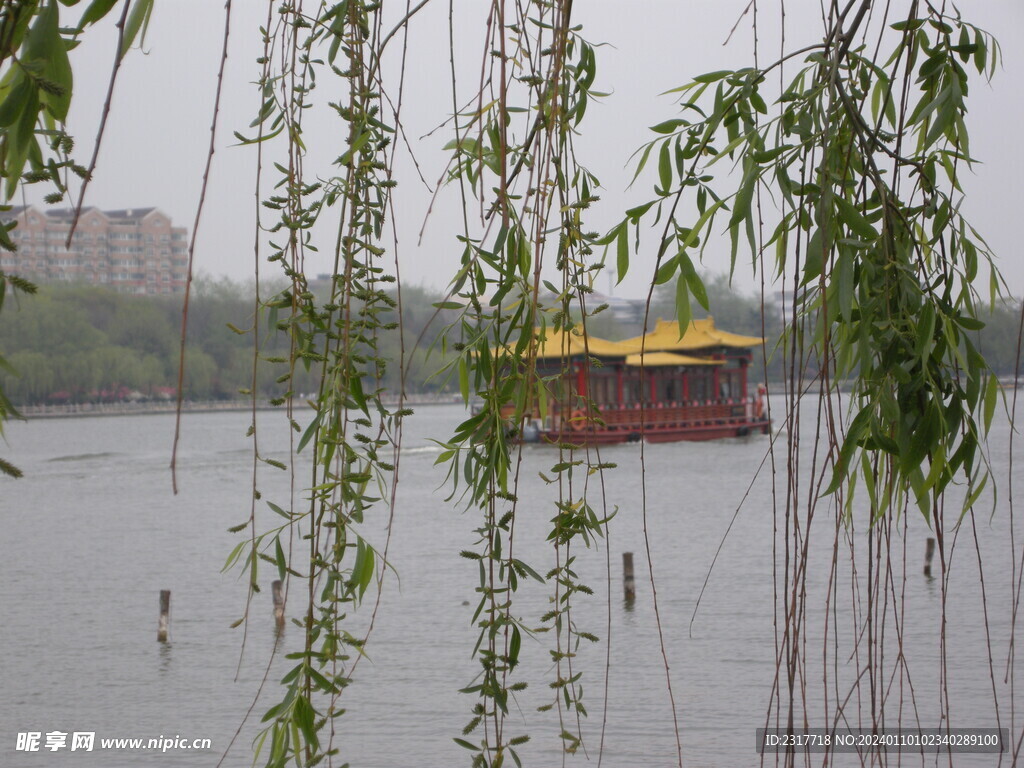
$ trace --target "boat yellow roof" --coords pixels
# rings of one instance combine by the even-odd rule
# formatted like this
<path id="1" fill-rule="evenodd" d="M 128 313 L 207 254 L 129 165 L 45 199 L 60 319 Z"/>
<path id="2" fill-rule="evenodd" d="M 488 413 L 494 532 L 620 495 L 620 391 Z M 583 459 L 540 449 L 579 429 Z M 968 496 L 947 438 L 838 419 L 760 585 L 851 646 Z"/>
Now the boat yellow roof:
<path id="1" fill-rule="evenodd" d="M 720 330 L 715 327 L 713 318 L 709 317 L 691 321 L 685 333 L 680 338 L 678 322 L 658 319 L 655 330 L 643 336 L 637 337 L 620 342 L 621 345 L 628 346 L 632 352 L 638 352 L 642 349 L 646 352 L 664 352 L 687 351 L 717 347 L 748 348 L 763 344 L 763 338 L 742 335 Z"/>
<path id="2" fill-rule="evenodd" d="M 642 355 L 638 353 L 626 356 L 625 361 L 626 366 L 639 367 L 687 366 L 702 365 L 723 365 L 726 361 L 702 358 L 668 352 L 647 352 Z"/>
<path id="3" fill-rule="evenodd" d="M 640 366 L 640 351 L 644 351 L 644 366 L 711 365 L 722 362 L 699 357 L 675 354 L 682 351 L 693 351 L 718 347 L 747 348 L 761 345 L 763 341 L 760 337 L 745 336 L 717 329 L 711 316 L 704 319 L 692 321 L 681 339 L 676 321 L 658 320 L 654 331 L 646 335 L 619 342 L 611 341 L 587 334 L 581 325 L 568 330 L 548 328 L 538 332 L 537 360 L 558 359 L 586 355 L 601 358 L 624 358 L 627 365 Z"/>
<path id="4" fill-rule="evenodd" d="M 547 359 L 569 357 L 588 354 L 595 357 L 624 357 L 634 351 L 632 347 L 627 346 L 623 343 L 606 340 L 586 333 L 578 326 L 569 331 L 548 328 L 543 331 L 543 339 L 538 335 L 537 359 Z"/>

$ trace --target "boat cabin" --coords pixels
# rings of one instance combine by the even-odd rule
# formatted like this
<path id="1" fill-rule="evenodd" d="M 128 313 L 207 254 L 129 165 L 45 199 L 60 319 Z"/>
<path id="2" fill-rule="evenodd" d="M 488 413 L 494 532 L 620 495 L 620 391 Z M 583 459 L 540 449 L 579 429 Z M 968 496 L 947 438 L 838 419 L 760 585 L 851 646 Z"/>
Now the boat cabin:
<path id="1" fill-rule="evenodd" d="M 717 329 L 712 317 L 692 321 L 681 337 L 677 322 L 659 320 L 652 333 L 616 343 L 576 331 L 546 331 L 537 351 L 537 373 L 548 380 L 549 403 L 544 419 L 531 414 L 522 428 L 522 439 L 583 444 L 617 443 L 645 439 L 652 442 L 712 439 L 747 435 L 755 431 L 768 432 L 771 428 L 764 412 L 764 387 L 752 394 L 747 378 L 754 347 L 762 344 L 762 338 L 739 335 Z"/>

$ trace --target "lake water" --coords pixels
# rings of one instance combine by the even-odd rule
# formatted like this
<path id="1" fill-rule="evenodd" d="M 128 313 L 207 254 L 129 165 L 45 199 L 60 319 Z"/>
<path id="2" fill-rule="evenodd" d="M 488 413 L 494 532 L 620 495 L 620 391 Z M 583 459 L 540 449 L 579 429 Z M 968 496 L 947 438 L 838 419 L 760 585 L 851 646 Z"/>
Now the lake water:
<path id="1" fill-rule="evenodd" d="M 220 568 L 239 537 L 225 530 L 248 518 L 252 459 L 245 412 L 185 415 L 177 497 L 172 495 L 169 462 L 174 417 L 166 415 L 41 420 L 10 425 L 4 453 L 26 472 L 22 480 L 0 479 L 4 545 L 0 567 L 0 766 L 215 766 L 238 728 L 242 732 L 223 765 L 248 766 L 260 715 L 274 702 L 287 662 L 275 656 L 267 689 L 243 726 L 276 644 L 269 589 L 255 597 L 240 665 L 242 631 L 228 626 L 245 611 L 245 582 Z M 754 730 L 765 725 L 775 667 L 772 486 L 769 466 L 755 482 L 723 548 L 692 627 L 689 620 L 714 555 L 769 446 L 768 438 L 658 445 L 645 448 L 648 531 L 659 604 L 687 766 L 757 765 Z M 464 413 L 456 406 L 432 406 L 408 418 L 390 553 L 399 578 L 389 577 L 368 652 L 345 696 L 336 743 L 353 767 L 468 765 L 468 753 L 452 742 L 469 719 L 473 699 L 456 691 L 472 681 L 480 664 L 473 659 L 476 564 L 457 555 L 473 545 L 477 518 L 445 503 L 436 449 L 426 438 L 446 436 Z M 618 507 L 607 542 L 579 554 L 578 573 L 595 592 L 573 607 L 578 626 L 603 640 L 582 650 L 575 669 L 584 669 L 585 749 L 565 764 L 597 765 L 602 718 L 607 718 L 602 765 L 616 768 L 675 765 L 675 739 L 653 609 L 642 526 L 640 447 L 605 447 L 601 457 L 620 466 L 606 474 L 608 508 Z M 947 613 L 947 678 L 953 726 L 1021 728 L 1004 675 L 1010 635 L 1012 552 L 1007 513 L 1008 423 L 995 426 L 990 459 L 1001 489 L 994 515 L 990 496 L 977 516 L 996 683 L 993 695 L 975 544 L 969 526 L 960 532 L 952 554 Z M 852 688 L 864 661 L 850 650 L 864 628 L 866 570 L 851 578 L 848 552 L 840 551 L 834 614 L 825 613 L 834 526 L 823 503 L 815 525 L 820 539 L 808 566 L 807 700 L 812 712 L 821 698 L 823 643 L 841 643 L 828 659 L 831 710 L 850 693 L 849 712 L 868 690 Z M 902 642 L 915 692 L 902 691 L 904 725 L 939 726 L 941 585 L 920 575 L 928 528 L 913 510 L 892 545 L 897 569 L 906 546 L 906 579 L 889 588 L 905 605 Z M 519 754 L 529 766 L 562 765 L 557 719 L 535 708 L 551 700 L 550 636 L 524 639 L 521 677 L 532 682 L 511 709 L 509 732 L 532 735 Z M 537 477 L 555 462 L 553 449 L 528 445 L 524 457 L 516 538 L 517 555 L 542 573 L 554 567 L 554 553 L 546 541 L 554 491 Z M 100 737 L 210 738 L 213 749 L 157 753 L 137 750 L 16 752 L 16 735 L 28 731 L 94 732 Z M 260 437 L 264 454 L 287 457 L 288 433 L 277 413 L 260 413 Z M 517 595 L 515 612 L 532 624 L 549 609 L 549 588 L 530 583 Z M 287 473 L 264 469 L 258 482 L 265 499 L 287 502 Z M 171 642 L 155 641 L 159 590 L 172 589 Z M 632 606 L 622 601 L 622 552 L 636 552 L 637 596 Z M 996 765 L 996 755 L 957 755 L 955 765 Z M 950 765 L 949 757 L 904 756 L 902 765 Z M 610 620 L 611 648 L 608 710 L 604 713 L 605 652 Z M 899 710 L 900 685 L 884 679 L 891 714 Z M 290 625 L 281 641 L 287 651 L 301 646 L 300 632 Z M 368 539 L 383 544 L 383 519 L 365 525 Z M 857 532 L 849 539 L 858 559 L 866 558 L 866 536 Z M 889 624 L 884 669 L 894 668 L 894 632 Z M 365 627 L 372 599 L 352 624 Z M 806 410 L 805 431 L 814 432 L 814 409 Z M 860 764 L 855 755 L 843 755 L 834 765 Z"/>

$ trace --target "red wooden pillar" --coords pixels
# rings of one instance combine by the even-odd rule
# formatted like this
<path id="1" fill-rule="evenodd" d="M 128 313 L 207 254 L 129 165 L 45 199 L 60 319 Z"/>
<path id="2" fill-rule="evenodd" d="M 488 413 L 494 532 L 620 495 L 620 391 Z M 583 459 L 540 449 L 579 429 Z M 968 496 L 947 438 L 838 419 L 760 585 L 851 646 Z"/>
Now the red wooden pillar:
<path id="1" fill-rule="evenodd" d="M 616 366 L 616 376 L 617 398 L 617 407 L 622 408 L 624 405 L 623 369 L 624 363 Z"/>
<path id="2" fill-rule="evenodd" d="M 682 392 L 681 396 L 685 405 L 689 400 L 689 377 L 688 372 L 685 368 L 682 373 L 681 379 L 682 385 L 681 383 Z"/>
<path id="3" fill-rule="evenodd" d="M 587 397 L 587 391 L 585 370 L 585 366 L 581 363 L 577 363 L 577 394 L 581 397 Z"/>
<path id="4" fill-rule="evenodd" d="M 713 367 L 712 400 L 715 401 L 720 400 L 720 366 L 716 365 Z M 712 359 L 717 360 L 723 359 L 723 355 L 714 355 Z"/>
<path id="5" fill-rule="evenodd" d="M 749 356 L 745 356 L 740 359 L 740 364 L 739 373 L 740 377 L 741 399 L 745 402 L 748 396 L 748 370 L 751 360 Z"/>

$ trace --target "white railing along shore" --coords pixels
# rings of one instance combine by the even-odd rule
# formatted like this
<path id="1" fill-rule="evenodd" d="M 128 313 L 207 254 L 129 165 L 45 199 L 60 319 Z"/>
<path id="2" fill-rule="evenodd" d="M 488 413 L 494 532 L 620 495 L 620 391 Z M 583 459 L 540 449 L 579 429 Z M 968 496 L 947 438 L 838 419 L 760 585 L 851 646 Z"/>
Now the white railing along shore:
<path id="1" fill-rule="evenodd" d="M 25 419 L 71 417 L 133 415 L 171 413 L 176 412 L 176 402 L 172 401 L 128 401 L 108 403 L 74 403 L 19 406 L 18 411 Z M 181 405 L 183 412 L 223 412 L 252 410 L 253 405 L 250 399 L 185 402 Z M 442 404 L 462 403 L 461 396 L 448 393 L 420 393 L 406 395 L 402 404 L 408 407 Z M 285 407 L 272 405 L 268 399 L 261 399 L 256 403 L 257 410 L 271 410 Z M 308 407 L 306 398 L 295 397 L 294 404 L 299 407 Z M 393 407 L 398 406 L 398 398 L 384 398 L 385 405 Z"/>

